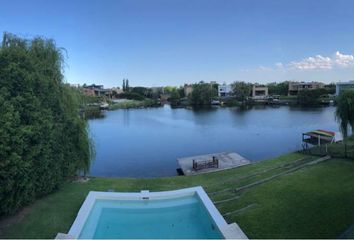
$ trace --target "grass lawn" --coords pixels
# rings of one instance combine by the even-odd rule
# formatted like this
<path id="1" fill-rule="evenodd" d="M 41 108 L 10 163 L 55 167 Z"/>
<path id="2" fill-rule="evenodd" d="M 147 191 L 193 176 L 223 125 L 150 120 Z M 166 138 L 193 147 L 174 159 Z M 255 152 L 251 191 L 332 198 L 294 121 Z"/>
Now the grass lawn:
<path id="1" fill-rule="evenodd" d="M 213 173 L 187 177 L 183 176 L 178 177 L 146 179 L 110 178 L 93 178 L 87 183 L 67 183 L 57 192 L 37 201 L 32 205 L 29 213 L 21 220 L 7 229 L 1 238 L 52 238 L 59 232 L 67 233 L 81 205 L 90 190 L 103 191 L 110 189 L 117 191 L 139 191 L 145 189 L 153 191 L 170 190 L 200 185 L 204 188 L 219 210 L 225 217 L 228 222 L 237 222 L 249 238 L 336 238 L 354 222 L 354 161 L 334 159 L 315 165 L 306 167 L 263 184 L 235 193 L 235 188 L 281 173 L 297 165 L 315 159 L 298 153 L 294 153 L 270 160 L 230 170 Z"/>

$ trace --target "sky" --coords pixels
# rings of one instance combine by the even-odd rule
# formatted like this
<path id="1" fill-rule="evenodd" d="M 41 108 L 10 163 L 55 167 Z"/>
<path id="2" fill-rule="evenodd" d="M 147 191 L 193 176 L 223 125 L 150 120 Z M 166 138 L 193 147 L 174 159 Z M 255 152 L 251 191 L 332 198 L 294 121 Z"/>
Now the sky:
<path id="1" fill-rule="evenodd" d="M 131 86 L 161 86 L 170 85 L 177 86 L 202 81 L 216 81 L 220 83 L 231 83 L 235 81 L 243 81 L 263 83 L 288 80 L 334 82 L 354 79 L 354 0 L 348 0 L 59 0 L 0 0 L 0 31 L 13 33 L 26 38 L 41 36 L 55 40 L 58 47 L 66 48 L 66 56 L 65 80 L 70 83 L 102 84 L 106 87 L 122 86 L 122 78 L 128 78 Z"/>

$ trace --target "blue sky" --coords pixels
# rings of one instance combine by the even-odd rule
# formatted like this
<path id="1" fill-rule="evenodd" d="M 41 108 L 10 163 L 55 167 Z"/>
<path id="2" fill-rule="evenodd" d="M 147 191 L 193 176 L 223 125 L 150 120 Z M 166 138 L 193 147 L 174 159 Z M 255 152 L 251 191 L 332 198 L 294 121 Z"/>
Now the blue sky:
<path id="1" fill-rule="evenodd" d="M 350 0 L 243 0 L 77 0 L 10 0 L 0 0 L 0 32 L 6 31 L 25 37 L 31 37 L 39 35 L 54 39 L 59 47 L 64 47 L 68 54 L 65 76 L 69 83 L 98 83 L 109 87 L 120 86 L 123 78 L 128 78 L 131 85 L 151 86 L 172 85 L 180 85 L 204 80 L 230 83 L 236 80 L 262 83 L 287 80 L 316 81 L 332 82 L 354 79 L 354 1 Z"/>

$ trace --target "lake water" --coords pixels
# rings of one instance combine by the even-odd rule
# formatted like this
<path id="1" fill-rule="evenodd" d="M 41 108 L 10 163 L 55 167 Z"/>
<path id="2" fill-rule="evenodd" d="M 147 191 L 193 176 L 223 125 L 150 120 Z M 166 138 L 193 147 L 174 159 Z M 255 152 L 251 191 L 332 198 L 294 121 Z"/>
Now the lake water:
<path id="1" fill-rule="evenodd" d="M 258 106 L 244 111 L 237 108 L 215 108 L 199 110 L 182 109 L 172 109 L 166 104 L 164 107 L 158 108 L 119 110 L 106 112 L 106 118 L 89 120 L 90 131 L 96 147 L 96 158 L 92 165 L 90 174 L 94 176 L 121 177 L 151 177 L 176 175 L 177 164 L 175 159 L 182 157 L 227 151 L 236 152 L 253 161 L 258 161 L 270 158 L 301 149 L 301 137 L 303 132 L 318 129 L 338 131 L 338 127 L 334 117 L 335 107 L 329 107 L 310 109 L 295 108 L 286 106 L 276 107 L 270 107 Z"/>

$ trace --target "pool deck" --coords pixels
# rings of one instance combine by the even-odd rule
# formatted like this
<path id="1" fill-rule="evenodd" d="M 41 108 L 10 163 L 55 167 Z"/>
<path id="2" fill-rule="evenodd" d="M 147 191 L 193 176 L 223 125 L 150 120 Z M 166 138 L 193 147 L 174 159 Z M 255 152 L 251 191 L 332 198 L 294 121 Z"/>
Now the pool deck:
<path id="1" fill-rule="evenodd" d="M 237 153 L 233 153 L 223 152 L 221 153 L 215 153 L 203 155 L 189 157 L 179 158 L 177 160 L 178 164 L 184 175 L 193 175 L 212 172 L 224 170 L 238 167 L 250 164 L 252 162 Z M 197 162 L 207 161 L 212 159 L 214 155 L 219 161 L 218 168 L 207 168 L 196 171 L 193 168 L 193 159 Z"/>

